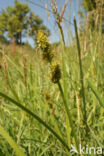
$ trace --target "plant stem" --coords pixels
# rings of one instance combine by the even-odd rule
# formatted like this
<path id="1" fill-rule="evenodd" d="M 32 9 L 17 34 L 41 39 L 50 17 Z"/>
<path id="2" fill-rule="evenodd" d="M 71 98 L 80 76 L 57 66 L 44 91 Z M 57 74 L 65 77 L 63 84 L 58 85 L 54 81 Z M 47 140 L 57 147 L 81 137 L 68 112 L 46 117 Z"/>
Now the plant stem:
<path id="1" fill-rule="evenodd" d="M 77 137 L 75 133 L 75 129 L 72 122 L 70 113 L 69 112 L 68 105 L 67 107 L 67 102 L 65 98 L 64 93 L 62 87 L 60 83 L 60 81 L 57 82 L 59 83 L 57 83 L 62 97 L 65 108 L 65 110 L 67 114 L 70 126 L 72 127 L 72 132 L 74 135 L 75 140 L 76 144 L 77 149 L 78 148 L 78 144 Z"/>
<path id="2" fill-rule="evenodd" d="M 80 80 L 82 93 L 83 103 L 83 111 L 84 109 L 83 118 L 84 118 L 83 121 L 85 123 L 86 129 L 86 136 L 88 131 L 88 130 L 87 126 L 88 128 L 87 123 L 87 118 L 86 107 L 85 94 L 84 86 L 83 73 L 82 66 L 81 53 L 80 44 L 78 35 L 77 26 L 76 20 L 74 17 L 74 24 L 76 39 L 77 44 L 78 56 L 79 60 L 80 72 Z"/>

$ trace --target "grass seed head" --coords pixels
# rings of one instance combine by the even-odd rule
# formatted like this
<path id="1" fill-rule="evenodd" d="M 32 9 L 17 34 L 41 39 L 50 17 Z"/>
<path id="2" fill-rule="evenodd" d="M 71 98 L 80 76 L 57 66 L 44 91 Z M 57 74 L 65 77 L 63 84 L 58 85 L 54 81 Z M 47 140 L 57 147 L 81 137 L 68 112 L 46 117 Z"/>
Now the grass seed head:
<path id="1" fill-rule="evenodd" d="M 42 32 L 39 32 L 37 35 L 37 44 L 38 48 L 40 48 L 43 52 L 43 59 L 49 62 L 51 62 L 53 58 L 54 54 L 53 56 L 53 52 L 51 46 L 51 45 L 48 40 L 46 35 Z"/>
<path id="2" fill-rule="evenodd" d="M 48 47 L 49 42 L 46 36 L 43 32 L 38 32 L 37 37 L 37 44 L 39 48 L 43 50 L 46 49 L 47 45 Z"/>
<path id="3" fill-rule="evenodd" d="M 53 62 L 51 65 L 50 70 L 51 68 L 51 81 L 54 83 L 58 83 L 61 78 L 61 71 L 60 66 L 57 62 Z"/>

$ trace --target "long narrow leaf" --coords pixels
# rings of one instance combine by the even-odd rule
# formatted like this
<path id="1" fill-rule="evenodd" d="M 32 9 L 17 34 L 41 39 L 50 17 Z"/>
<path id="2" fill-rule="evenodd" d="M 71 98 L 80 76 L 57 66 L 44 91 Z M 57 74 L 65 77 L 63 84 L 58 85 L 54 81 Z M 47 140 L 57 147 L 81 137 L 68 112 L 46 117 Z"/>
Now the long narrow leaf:
<path id="1" fill-rule="evenodd" d="M 10 101 L 20 108 L 25 112 L 32 116 L 34 118 L 45 127 L 60 141 L 64 146 L 65 147 L 69 150 L 69 147 L 68 146 L 60 136 L 48 125 L 40 118 L 35 114 L 29 110 L 29 109 L 25 107 L 21 104 L 8 96 L 3 93 L 0 92 L 0 96 L 8 100 L 9 101 Z"/>

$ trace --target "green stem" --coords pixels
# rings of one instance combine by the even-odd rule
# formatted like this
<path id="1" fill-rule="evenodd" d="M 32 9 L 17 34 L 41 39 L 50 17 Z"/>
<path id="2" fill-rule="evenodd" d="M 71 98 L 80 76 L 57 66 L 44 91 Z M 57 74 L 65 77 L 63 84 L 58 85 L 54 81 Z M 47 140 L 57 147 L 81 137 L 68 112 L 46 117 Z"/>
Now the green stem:
<path id="1" fill-rule="evenodd" d="M 78 35 L 77 26 L 76 20 L 74 17 L 74 24 L 76 39 L 77 44 L 78 56 L 79 60 L 80 72 L 80 81 L 82 89 L 82 94 L 83 102 L 83 106 L 84 114 L 83 112 L 84 121 L 86 128 L 86 136 L 87 134 L 87 130 L 88 132 L 87 127 L 87 118 L 86 107 L 85 94 L 84 86 L 83 73 L 82 66 L 81 53 L 80 44 Z"/>
<path id="2" fill-rule="evenodd" d="M 64 96 L 63 90 L 61 85 L 59 81 L 58 82 L 58 86 L 63 100 L 65 107 L 65 109 L 70 120 L 70 118 L 69 113 L 66 100 Z"/>
<path id="3" fill-rule="evenodd" d="M 72 126 L 72 132 L 74 135 L 75 140 L 77 149 L 78 149 L 78 144 L 77 137 L 75 133 L 75 129 L 72 122 L 70 113 L 69 112 L 68 105 L 67 107 L 67 102 L 65 98 L 64 93 L 62 87 L 60 83 L 60 81 L 57 82 L 59 83 L 57 83 L 62 97 L 65 108 L 65 110 L 67 114 L 70 126 Z"/>

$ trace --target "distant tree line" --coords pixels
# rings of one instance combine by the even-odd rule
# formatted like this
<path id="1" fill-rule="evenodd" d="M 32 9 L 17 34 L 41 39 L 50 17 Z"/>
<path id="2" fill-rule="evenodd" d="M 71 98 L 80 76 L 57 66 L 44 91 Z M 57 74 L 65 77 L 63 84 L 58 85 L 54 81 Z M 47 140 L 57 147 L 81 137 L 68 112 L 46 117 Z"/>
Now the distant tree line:
<path id="1" fill-rule="evenodd" d="M 6 36 L 8 36 L 11 41 L 15 41 L 18 44 L 22 44 L 22 38 L 25 37 L 27 36 L 25 35 L 32 36 L 35 41 L 37 34 L 37 33 L 39 30 L 43 30 L 48 36 L 50 33 L 50 32 L 47 27 L 43 24 L 43 20 L 33 12 L 30 9 L 27 4 L 24 4 L 16 0 L 15 0 L 14 5 L 14 7 L 8 6 L 4 11 L 3 9 L 0 15 L 0 37 L 1 35 L 3 39 Z"/>

